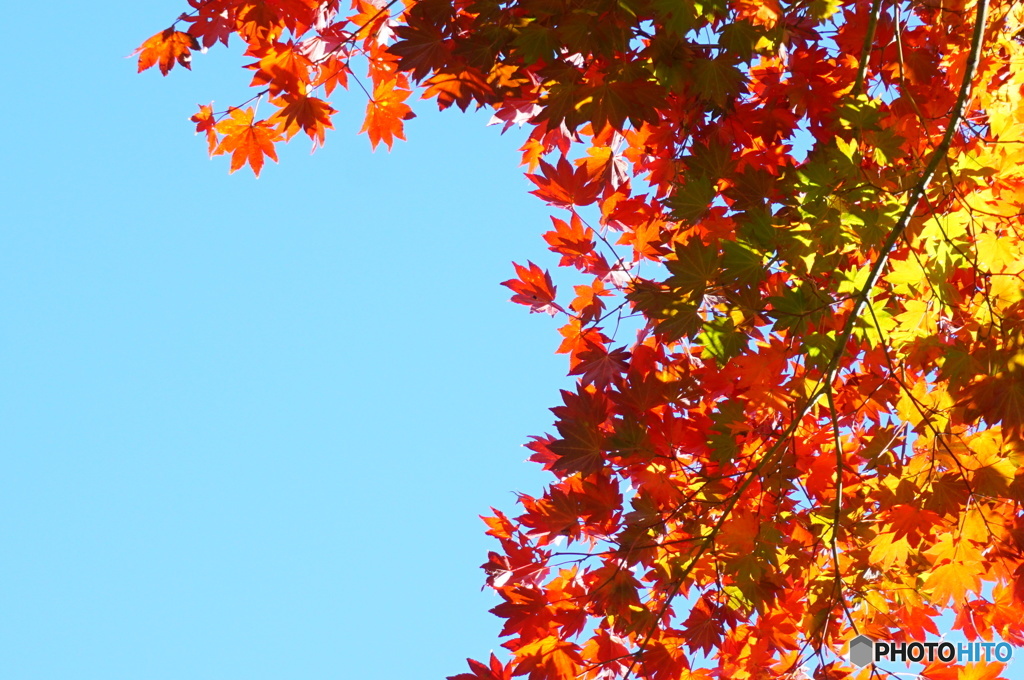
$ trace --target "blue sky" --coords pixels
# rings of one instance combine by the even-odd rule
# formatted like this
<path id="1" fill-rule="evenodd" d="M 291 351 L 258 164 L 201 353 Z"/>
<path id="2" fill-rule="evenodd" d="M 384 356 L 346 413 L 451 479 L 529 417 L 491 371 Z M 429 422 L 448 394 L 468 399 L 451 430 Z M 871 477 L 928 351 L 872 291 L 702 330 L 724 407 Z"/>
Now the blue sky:
<path id="1" fill-rule="evenodd" d="M 195 59 L 192 71 L 135 73 L 131 50 L 182 12 L 184 1 L 18 4 L 6 10 L 12 30 L 1 67 L 11 99 L 0 180 L 3 210 L 0 246 L 0 446 L 5 470 L 0 479 L 0 676 L 14 680 L 436 678 L 464 671 L 466 656 L 483 657 L 498 644 L 499 623 L 479 568 L 492 544 L 477 516 L 493 505 L 512 509 L 515 490 L 538 492 L 545 479 L 520 445 L 548 428 L 566 368 L 554 320 L 507 301 L 512 259 L 553 264 L 540 235 L 551 222 L 517 167 L 521 134 L 501 137 L 484 115 L 437 114 L 424 105 L 393 152 L 371 153 L 366 137 L 356 135 L 366 100 L 358 90 L 336 98 L 341 115 L 324 148 L 310 157 L 308 139 L 295 139 L 256 181 L 246 169 L 229 177 L 226 156 L 210 161 L 188 118 L 199 103 L 238 104 L 250 95 L 240 53 L 220 49 Z"/>

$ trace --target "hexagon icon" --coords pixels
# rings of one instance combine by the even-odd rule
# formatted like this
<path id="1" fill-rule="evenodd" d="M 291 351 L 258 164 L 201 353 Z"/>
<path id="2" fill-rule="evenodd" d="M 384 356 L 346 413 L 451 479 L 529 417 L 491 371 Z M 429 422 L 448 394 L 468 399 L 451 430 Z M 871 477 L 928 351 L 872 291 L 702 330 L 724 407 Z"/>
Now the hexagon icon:
<path id="1" fill-rule="evenodd" d="M 873 639 L 865 635 L 859 635 L 850 641 L 849 652 L 849 658 L 852 663 L 858 667 L 862 667 L 867 665 L 873 661 L 874 642 Z"/>

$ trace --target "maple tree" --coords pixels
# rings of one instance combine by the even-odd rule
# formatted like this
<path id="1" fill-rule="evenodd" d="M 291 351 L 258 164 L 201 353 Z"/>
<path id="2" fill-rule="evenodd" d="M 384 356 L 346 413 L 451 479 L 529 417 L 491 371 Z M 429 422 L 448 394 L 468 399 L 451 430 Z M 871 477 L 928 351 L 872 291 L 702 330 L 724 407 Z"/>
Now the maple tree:
<path id="1" fill-rule="evenodd" d="M 355 83 L 367 101 L 364 128 L 373 147 L 403 138 L 413 92 L 443 108 L 487 107 L 504 128 L 527 127 L 522 159 L 536 196 L 553 208 L 552 225 L 542 238 L 579 283 L 561 299 L 550 273 L 533 263 L 515 266 L 511 300 L 561 319 L 561 345 L 576 384 L 553 410 L 556 433 L 535 437 L 527 446 L 552 479 L 540 496 L 520 495 L 517 513 L 493 512 L 486 529 L 500 544 L 484 566 L 510 660 L 475 661 L 455 680 L 572 680 L 870 676 L 847 663 L 843 649 L 857 633 L 898 642 L 939 634 L 936 618 L 949 611 L 966 638 L 1024 643 L 1024 106 L 1024 4 L 1005 0 L 408 0 L 188 0 L 191 10 L 139 47 L 139 69 L 189 67 L 192 51 L 241 39 L 265 118 L 247 103 L 218 112 L 204 105 L 192 119 L 214 155 L 231 153 L 230 171 L 248 164 L 257 175 L 277 144 L 303 132 L 319 147 L 332 127 L 332 94 Z M 960 667 L 935 662 L 922 671 L 924 678 L 995 678 L 1003 664 L 988 661 Z"/>

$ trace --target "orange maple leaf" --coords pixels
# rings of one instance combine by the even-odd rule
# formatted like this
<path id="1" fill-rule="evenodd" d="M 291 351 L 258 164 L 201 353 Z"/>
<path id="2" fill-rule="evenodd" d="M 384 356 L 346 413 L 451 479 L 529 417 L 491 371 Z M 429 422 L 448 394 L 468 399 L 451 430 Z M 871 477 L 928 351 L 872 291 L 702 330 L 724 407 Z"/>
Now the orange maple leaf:
<path id="1" fill-rule="evenodd" d="M 529 680 L 574 680 L 579 667 L 584 662 L 579 654 L 577 645 L 549 636 L 526 645 L 516 651 L 516 656 L 520 660 L 515 672 L 516 676 L 529 673 Z"/>
<path id="2" fill-rule="evenodd" d="M 173 67 L 175 62 L 190 70 L 191 51 L 201 47 L 195 37 L 183 32 L 177 31 L 172 26 L 146 40 L 142 45 L 133 52 L 131 56 L 138 54 L 138 73 L 146 70 L 158 64 L 161 72 L 165 77 Z"/>
<path id="3" fill-rule="evenodd" d="M 966 664 L 958 671 L 957 680 L 999 680 L 1006 665 L 1004 663 L 980 661 Z"/>
<path id="4" fill-rule="evenodd" d="M 230 172 L 234 172 L 247 162 L 257 177 L 262 169 L 265 155 L 277 162 L 277 156 L 273 144 L 281 138 L 281 133 L 268 121 L 254 121 L 254 109 L 250 107 L 244 110 L 235 109 L 230 112 L 230 117 L 217 124 L 217 131 L 225 136 L 214 151 L 213 155 L 232 153 Z"/>
<path id="5" fill-rule="evenodd" d="M 577 313 L 585 321 L 591 321 L 599 317 L 604 308 L 604 302 L 599 298 L 612 295 L 611 291 L 606 290 L 602 279 L 596 279 L 591 285 L 578 285 L 573 287 L 577 296 L 570 304 L 570 308 Z"/>
<path id="6" fill-rule="evenodd" d="M 326 102 L 318 98 L 302 95 L 285 95 L 274 103 L 284 103 L 283 107 L 268 120 L 272 123 L 278 125 L 286 140 L 290 139 L 300 130 L 304 131 L 313 142 L 313 148 L 323 147 L 326 128 L 334 129 L 330 118 L 336 111 Z"/>
<path id="7" fill-rule="evenodd" d="M 404 102 L 412 92 L 408 90 L 396 89 L 396 80 L 387 80 L 380 83 L 375 87 L 373 97 L 368 103 L 364 123 L 360 131 L 368 134 L 372 148 L 376 148 L 382 141 L 391 150 L 394 138 L 405 140 L 403 121 L 416 117 L 410 107 Z"/>
<path id="8" fill-rule="evenodd" d="M 292 42 L 286 43 L 272 43 L 258 62 L 246 66 L 255 71 L 251 86 L 267 85 L 271 95 L 276 96 L 282 92 L 298 93 L 307 91 L 311 78 L 312 62 L 298 50 Z"/>
<path id="9" fill-rule="evenodd" d="M 474 98 L 481 102 L 493 97 L 493 90 L 482 75 L 475 69 L 468 68 L 454 73 L 445 72 L 436 74 L 424 82 L 425 89 L 422 99 L 437 98 L 439 109 L 445 109 L 455 103 L 461 110 L 465 111 Z"/>
<path id="10" fill-rule="evenodd" d="M 968 591 L 978 592 L 981 587 L 981 581 L 977 573 L 977 564 L 966 565 L 950 562 L 936 567 L 924 582 L 923 589 L 931 592 L 931 601 L 940 606 L 947 606 L 951 599 L 955 605 L 961 605 Z"/>
<path id="11" fill-rule="evenodd" d="M 214 155 L 218 140 L 216 128 L 216 122 L 211 105 L 200 105 L 200 112 L 192 116 L 190 120 L 196 124 L 196 134 L 205 132 L 210 155 Z"/>

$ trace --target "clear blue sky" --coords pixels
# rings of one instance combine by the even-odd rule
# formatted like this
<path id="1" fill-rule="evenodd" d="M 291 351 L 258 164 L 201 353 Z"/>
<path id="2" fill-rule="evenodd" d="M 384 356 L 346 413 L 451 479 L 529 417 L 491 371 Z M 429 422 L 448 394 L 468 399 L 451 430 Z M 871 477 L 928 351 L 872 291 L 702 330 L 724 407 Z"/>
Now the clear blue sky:
<path id="1" fill-rule="evenodd" d="M 257 181 L 247 169 L 229 176 L 226 156 L 210 161 L 188 118 L 199 103 L 236 104 L 250 96 L 239 50 L 197 55 L 191 71 L 136 73 L 130 51 L 182 11 L 185 1 L 123 2 L 18 4 L 7 8 L 6 58 L 0 64 L 9 98 L 0 185 L 0 461 L 0 676 L 3 680 L 428 679 L 465 671 L 465 656 L 484 657 L 499 641 L 493 594 L 480 591 L 487 550 L 494 547 L 477 516 L 493 504 L 511 510 L 516 490 L 538 492 L 545 479 L 520 445 L 548 429 L 566 369 L 554 320 L 508 302 L 512 260 L 553 264 L 540 235 L 551 223 L 517 166 L 520 134 L 501 137 L 484 115 L 439 114 L 424 106 L 392 153 L 372 152 L 358 131 L 366 98 L 357 90 L 335 100 L 344 111 L 324 148 L 310 157 L 308 140 L 297 138 Z"/>

